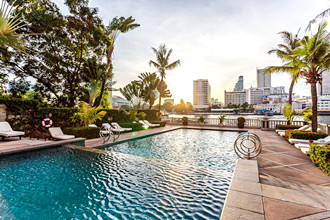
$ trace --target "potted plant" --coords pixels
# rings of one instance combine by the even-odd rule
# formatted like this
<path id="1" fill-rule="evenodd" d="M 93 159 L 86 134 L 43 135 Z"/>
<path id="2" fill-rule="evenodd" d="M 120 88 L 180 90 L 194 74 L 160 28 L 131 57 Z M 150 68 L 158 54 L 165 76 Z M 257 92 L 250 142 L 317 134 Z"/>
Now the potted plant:
<path id="1" fill-rule="evenodd" d="M 183 117 L 182 120 L 183 125 L 188 125 L 188 117 Z"/>
<path id="2" fill-rule="evenodd" d="M 223 127 L 223 123 L 225 120 L 226 115 L 220 115 L 219 118 L 219 126 L 222 127 Z"/>
<path id="3" fill-rule="evenodd" d="M 205 121 L 204 115 L 201 115 L 198 120 L 200 124 L 201 123 L 204 123 Z"/>
<path id="4" fill-rule="evenodd" d="M 237 118 L 238 124 L 238 128 L 244 128 L 245 121 L 246 121 L 244 117 L 239 117 Z"/>

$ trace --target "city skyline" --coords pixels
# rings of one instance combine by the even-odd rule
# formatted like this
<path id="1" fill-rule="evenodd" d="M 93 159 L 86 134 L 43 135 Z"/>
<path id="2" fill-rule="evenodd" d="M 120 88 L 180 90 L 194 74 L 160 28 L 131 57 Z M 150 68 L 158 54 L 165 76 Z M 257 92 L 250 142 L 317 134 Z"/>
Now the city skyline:
<path id="1" fill-rule="evenodd" d="M 99 14 L 106 24 L 115 16 L 132 16 L 142 26 L 128 33 L 120 35 L 116 42 L 114 54 L 114 80 L 117 81 L 116 88 L 122 88 L 142 72 L 152 72 L 156 70 L 148 65 L 148 61 L 155 58 L 150 47 L 157 47 L 163 43 L 173 50 L 171 60 L 181 59 L 182 65 L 174 70 L 168 71 L 166 81 L 176 103 L 182 98 L 186 101 L 193 102 L 193 94 L 192 80 L 203 78 L 209 79 L 212 89 L 212 97 L 224 101 L 224 90 L 231 91 L 237 80 L 238 76 L 243 75 L 245 79 L 245 89 L 251 86 L 256 87 L 255 68 L 264 68 L 269 65 L 280 65 L 281 61 L 274 55 L 268 55 L 267 52 L 281 42 L 281 38 L 277 33 L 284 30 L 295 32 L 301 27 L 301 35 L 308 35 L 303 30 L 314 16 L 329 6 L 329 2 L 325 0 L 309 1 L 288 1 L 265 2 L 260 0 L 250 1 L 237 1 L 233 2 L 223 1 L 188 1 L 171 1 L 165 2 L 131 1 L 127 0 L 123 1 L 116 0 L 111 2 L 103 1 L 92 1 L 89 5 L 100 8 Z M 288 89 L 290 82 L 290 76 L 284 73 L 272 75 L 272 86 L 284 86 Z M 310 88 L 300 79 L 293 92 L 302 95 L 310 95 Z M 66 10 L 61 0 L 55 0 L 63 12 Z M 118 91 L 113 95 L 121 95 Z"/>

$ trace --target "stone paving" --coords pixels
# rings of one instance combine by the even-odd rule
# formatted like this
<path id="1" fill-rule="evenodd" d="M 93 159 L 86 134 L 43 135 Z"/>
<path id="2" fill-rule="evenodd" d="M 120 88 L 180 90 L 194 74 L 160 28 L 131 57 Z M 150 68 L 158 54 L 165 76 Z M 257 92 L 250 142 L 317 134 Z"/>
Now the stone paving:
<path id="1" fill-rule="evenodd" d="M 304 154 L 273 131 L 267 131 L 255 130 L 254 132 L 260 137 L 263 148 L 261 153 L 257 158 L 263 200 L 264 214 L 266 219 L 272 219 L 276 220 L 285 219 L 330 219 L 330 177 L 325 174 L 312 163 L 309 157 Z"/>

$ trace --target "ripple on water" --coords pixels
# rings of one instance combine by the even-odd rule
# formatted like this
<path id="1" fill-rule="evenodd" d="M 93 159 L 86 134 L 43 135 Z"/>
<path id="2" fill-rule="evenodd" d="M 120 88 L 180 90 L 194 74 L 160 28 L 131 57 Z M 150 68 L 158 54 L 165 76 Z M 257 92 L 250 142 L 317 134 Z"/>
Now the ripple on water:
<path id="1" fill-rule="evenodd" d="M 7 219 L 36 219 L 66 219 L 75 218 L 80 219 L 84 218 L 115 219 L 219 219 L 225 197 L 231 178 L 231 173 L 157 160 L 117 153 L 107 152 L 103 154 L 70 149 L 60 148 L 31 153 L 27 155 L 0 158 L 0 219 Z"/>

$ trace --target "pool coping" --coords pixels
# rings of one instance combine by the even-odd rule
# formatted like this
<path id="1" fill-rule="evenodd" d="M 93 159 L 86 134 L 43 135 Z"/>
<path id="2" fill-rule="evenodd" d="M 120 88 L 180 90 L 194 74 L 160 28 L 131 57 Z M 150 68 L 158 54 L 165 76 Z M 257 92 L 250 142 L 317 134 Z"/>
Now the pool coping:
<path id="1" fill-rule="evenodd" d="M 25 152 L 39 150 L 46 148 L 55 147 L 68 144 L 73 144 L 75 143 L 81 146 L 81 145 L 85 146 L 85 142 L 86 138 L 73 138 L 75 139 L 63 140 L 55 141 L 51 142 L 33 145 L 28 145 L 14 148 L 6 150 L 0 150 L 0 156 Z"/>
<path id="2" fill-rule="evenodd" d="M 258 164 L 256 160 L 248 160 L 238 159 L 235 168 L 231 182 L 222 211 L 221 215 L 220 220 L 245 219 L 265 219 L 263 204 L 261 184 L 259 180 L 259 173 Z"/>

